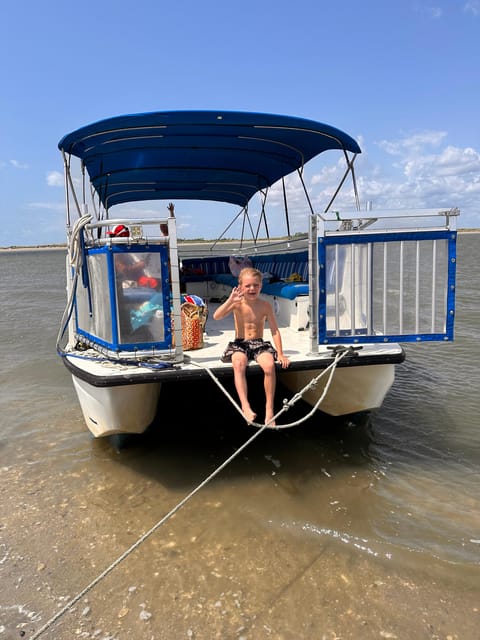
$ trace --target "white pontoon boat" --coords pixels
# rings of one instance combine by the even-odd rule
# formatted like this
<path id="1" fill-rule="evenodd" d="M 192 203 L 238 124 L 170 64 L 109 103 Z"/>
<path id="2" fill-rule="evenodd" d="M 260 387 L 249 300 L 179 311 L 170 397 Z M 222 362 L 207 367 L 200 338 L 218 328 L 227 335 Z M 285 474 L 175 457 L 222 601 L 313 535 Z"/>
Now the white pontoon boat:
<path id="1" fill-rule="evenodd" d="M 334 198 L 320 213 L 314 209 L 304 178 L 304 165 L 323 152 L 337 149 L 347 162 L 341 187 L 350 173 L 356 194 L 354 158 L 361 151 L 356 141 L 335 127 L 296 117 L 241 112 L 175 111 L 118 116 L 85 126 L 65 136 L 58 144 L 63 155 L 66 181 L 67 281 L 68 299 L 56 347 L 71 375 L 88 429 L 96 436 L 142 432 L 154 421 L 163 383 L 211 379 L 212 394 L 223 392 L 225 381 L 233 375 L 231 364 L 221 362 L 221 354 L 234 335 L 232 318 L 213 321 L 213 309 L 236 286 L 239 264 L 245 261 L 260 269 L 263 275 L 262 295 L 272 303 L 291 364 L 287 370 L 278 369 L 278 378 L 292 394 L 289 404 L 301 398 L 314 409 L 336 416 L 378 409 L 393 383 L 395 365 L 404 361 L 403 341 L 453 340 L 455 283 L 456 209 L 403 212 L 358 211 L 348 215 L 330 211 Z M 177 223 L 182 223 L 182 201 L 196 201 L 203 217 L 208 201 L 232 205 L 232 217 L 243 229 L 234 242 L 178 243 Z M 304 196 L 304 233 L 291 234 L 289 216 L 298 203 L 289 204 L 288 185 L 295 174 Z M 270 193 L 280 194 L 285 213 L 285 238 L 269 238 L 268 211 Z M 132 209 L 150 200 L 165 214 L 154 217 Z M 278 406 L 277 428 L 289 426 L 287 414 Z M 248 368 L 248 377 L 263 373 L 254 362 Z M 238 406 L 232 396 L 232 416 Z M 126 215 L 125 203 L 132 207 Z"/>

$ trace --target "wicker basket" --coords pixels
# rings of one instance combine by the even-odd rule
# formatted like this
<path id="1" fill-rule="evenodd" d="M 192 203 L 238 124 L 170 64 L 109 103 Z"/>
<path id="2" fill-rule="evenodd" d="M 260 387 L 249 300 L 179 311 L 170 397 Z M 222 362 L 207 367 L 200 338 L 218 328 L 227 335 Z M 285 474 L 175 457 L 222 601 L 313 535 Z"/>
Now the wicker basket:
<path id="1" fill-rule="evenodd" d="M 182 340 L 183 351 L 201 349 L 204 346 L 203 335 L 208 313 L 206 306 L 200 306 L 185 302 L 181 306 Z"/>

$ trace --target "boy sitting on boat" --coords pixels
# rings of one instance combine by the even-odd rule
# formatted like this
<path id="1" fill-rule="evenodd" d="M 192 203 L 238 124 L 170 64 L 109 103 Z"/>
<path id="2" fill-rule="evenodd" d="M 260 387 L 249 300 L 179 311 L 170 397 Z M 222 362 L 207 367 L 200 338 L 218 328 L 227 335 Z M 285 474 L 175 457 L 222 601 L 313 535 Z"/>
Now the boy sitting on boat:
<path id="1" fill-rule="evenodd" d="M 265 424 L 275 427 L 274 414 L 274 398 L 276 382 L 275 359 L 284 369 L 289 366 L 290 360 L 283 352 L 281 337 L 273 309 L 270 303 L 259 298 L 262 284 L 262 273 L 257 269 L 248 267 L 241 270 L 238 279 L 238 287 L 234 287 L 228 299 L 215 310 L 213 317 L 218 321 L 233 312 L 236 339 L 228 344 L 222 356 L 222 362 L 232 362 L 234 373 L 234 381 L 244 417 L 250 423 L 255 420 L 256 414 L 251 407 L 248 398 L 248 390 L 246 376 L 246 368 L 249 361 L 255 360 L 264 371 L 264 387 L 266 399 Z M 275 347 L 268 341 L 263 340 L 264 327 L 267 320 Z"/>

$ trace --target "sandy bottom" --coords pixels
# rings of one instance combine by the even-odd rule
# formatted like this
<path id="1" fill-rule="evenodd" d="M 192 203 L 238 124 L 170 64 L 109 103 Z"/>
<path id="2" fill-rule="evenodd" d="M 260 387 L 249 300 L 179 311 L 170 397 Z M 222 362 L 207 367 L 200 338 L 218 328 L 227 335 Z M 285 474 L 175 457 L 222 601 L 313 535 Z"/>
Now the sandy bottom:
<path id="1" fill-rule="evenodd" d="M 232 500 L 232 479 L 199 493 L 83 596 L 39 637 L 55 640 L 94 639 L 106 640 L 227 639 L 405 639 L 479 640 L 480 583 L 476 574 L 435 565 L 433 578 L 424 562 L 402 566 L 362 551 L 359 545 L 345 545 L 334 537 L 314 538 L 299 534 L 297 529 L 260 517 L 256 497 L 264 490 L 269 500 L 283 488 L 273 480 L 260 478 L 248 488 L 238 486 L 239 501 Z M 153 480 L 142 479 L 132 467 L 123 470 L 123 487 L 119 490 L 118 475 L 98 474 L 93 482 L 87 465 L 72 472 L 59 472 L 52 492 L 53 478 L 42 478 L 7 467 L 2 469 L 0 571 L 0 640 L 30 638 L 117 559 L 185 495 L 180 487 L 161 487 Z"/>
<path id="2" fill-rule="evenodd" d="M 302 431 L 264 434 L 140 545 L 137 541 L 252 434 L 246 427 L 202 424 L 201 395 L 192 407 L 175 400 L 176 416 L 183 420 L 160 437 L 151 438 L 118 453 L 108 442 L 90 440 L 76 406 L 60 423 L 11 436 L 0 443 L 0 640 L 40 638 L 51 640 L 95 639 L 100 640 L 274 640 L 375 640 L 480 640 L 480 573 L 478 565 L 456 563 L 382 542 L 370 523 L 383 517 L 374 512 L 380 495 L 374 490 L 376 479 L 356 437 L 347 448 L 348 433 L 320 440 L 314 432 Z M 89 585 L 94 585 L 53 623 L 48 622 Z M 98 577 L 130 549 L 123 560 L 97 582 Z M 188 417 L 189 430 L 179 426 Z"/>

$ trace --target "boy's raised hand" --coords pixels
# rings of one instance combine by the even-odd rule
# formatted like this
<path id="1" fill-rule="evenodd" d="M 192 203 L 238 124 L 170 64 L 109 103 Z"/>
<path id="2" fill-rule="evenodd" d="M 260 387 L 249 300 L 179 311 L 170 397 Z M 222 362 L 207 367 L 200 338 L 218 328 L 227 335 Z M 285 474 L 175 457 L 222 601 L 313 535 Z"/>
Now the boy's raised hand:
<path id="1" fill-rule="evenodd" d="M 233 306 L 241 303 L 244 299 L 244 295 L 240 287 L 234 287 L 232 290 L 230 297 L 230 300 Z"/>

